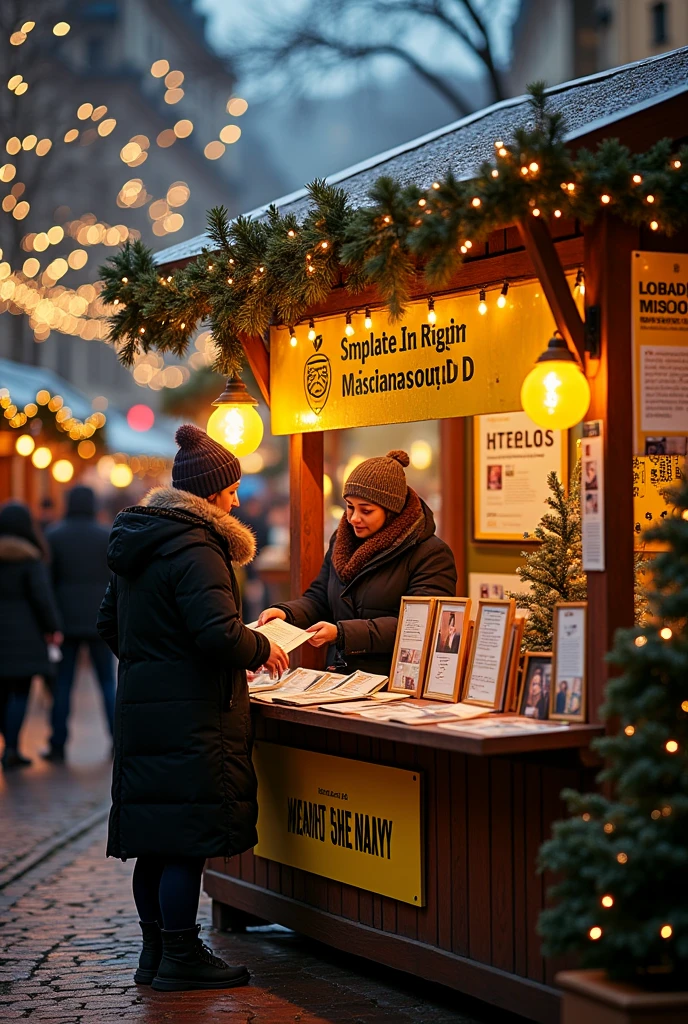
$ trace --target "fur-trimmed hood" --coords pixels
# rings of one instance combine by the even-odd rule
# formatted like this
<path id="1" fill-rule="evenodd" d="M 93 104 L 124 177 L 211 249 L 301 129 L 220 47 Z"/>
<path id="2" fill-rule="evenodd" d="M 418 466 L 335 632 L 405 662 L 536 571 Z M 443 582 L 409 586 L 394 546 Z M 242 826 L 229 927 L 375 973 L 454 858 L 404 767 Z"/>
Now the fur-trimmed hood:
<path id="1" fill-rule="evenodd" d="M 143 498 L 141 504 L 123 510 L 115 519 L 108 549 L 108 563 L 111 569 L 120 576 L 135 577 L 151 558 L 160 554 L 170 554 L 183 548 L 208 542 L 208 529 L 217 535 L 229 552 L 232 562 L 242 566 L 248 564 L 256 555 L 256 541 L 251 530 L 231 515 L 222 511 L 208 501 L 189 492 L 169 487 L 160 487 L 152 490 Z"/>
<path id="2" fill-rule="evenodd" d="M 34 560 L 40 560 L 42 556 L 40 550 L 33 544 L 21 537 L 9 534 L 5 535 L 0 535 L 0 561 L 9 562 L 17 562 L 29 559 Z"/>

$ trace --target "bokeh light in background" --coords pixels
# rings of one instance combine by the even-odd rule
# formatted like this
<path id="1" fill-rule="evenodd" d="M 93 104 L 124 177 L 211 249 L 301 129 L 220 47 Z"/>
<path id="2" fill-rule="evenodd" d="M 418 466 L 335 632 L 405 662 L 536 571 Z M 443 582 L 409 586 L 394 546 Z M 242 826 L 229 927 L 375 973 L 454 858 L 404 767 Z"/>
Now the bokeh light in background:
<path id="1" fill-rule="evenodd" d="M 154 424 L 155 420 L 155 415 L 152 409 L 148 406 L 144 404 L 136 404 L 129 409 L 126 416 L 129 426 L 134 430 L 138 432 L 144 432 L 150 430 Z"/>
<path id="2" fill-rule="evenodd" d="M 16 438 L 15 447 L 18 454 L 25 457 L 31 454 L 35 448 L 35 440 L 28 434 L 23 434 Z"/>
<path id="3" fill-rule="evenodd" d="M 34 450 L 31 459 L 34 466 L 39 469 L 43 469 L 48 467 L 52 460 L 52 454 L 49 448 L 42 446 Z"/>
<path id="4" fill-rule="evenodd" d="M 74 465 L 67 459 L 60 459 L 53 464 L 51 472 L 56 481 L 62 483 L 66 483 L 70 481 L 74 474 Z"/>
<path id="5" fill-rule="evenodd" d="M 118 488 L 124 488 L 130 485 L 133 479 L 133 472 L 127 463 L 117 463 L 112 466 L 109 478 L 112 485 Z"/>

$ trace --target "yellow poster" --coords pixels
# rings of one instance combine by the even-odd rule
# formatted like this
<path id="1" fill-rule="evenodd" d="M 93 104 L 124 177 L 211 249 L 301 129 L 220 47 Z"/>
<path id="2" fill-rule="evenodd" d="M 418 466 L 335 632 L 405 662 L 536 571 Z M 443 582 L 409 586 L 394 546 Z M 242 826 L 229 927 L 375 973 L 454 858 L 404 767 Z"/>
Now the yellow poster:
<path id="1" fill-rule="evenodd" d="M 685 455 L 688 435 L 688 255 L 634 251 L 632 255 L 632 303 L 634 455 Z"/>
<path id="2" fill-rule="evenodd" d="M 667 503 L 663 492 L 678 485 L 684 473 L 684 459 L 680 456 L 660 456 L 634 457 L 633 462 L 634 534 L 634 546 L 636 550 L 653 551 L 661 550 L 661 546 L 656 542 L 647 542 L 644 537 L 644 531 L 672 513 L 674 507 Z"/>
<path id="3" fill-rule="evenodd" d="M 288 328 L 271 329 L 271 423 L 275 435 L 520 410 L 521 382 L 547 344 L 555 325 L 539 282 L 510 287 L 504 309 L 496 305 L 499 288 L 487 292 L 487 313 L 481 315 L 475 293 L 434 300 L 435 324 L 428 321 L 428 302 L 411 303 L 402 322 L 390 324 L 384 311 L 373 310 L 371 329 L 365 329 L 363 312 L 352 314 L 353 334 L 347 334 L 344 314 L 317 321 L 311 333 L 306 323 L 295 329 L 296 345 L 291 342 Z"/>
<path id="4" fill-rule="evenodd" d="M 258 778 L 258 844 L 253 852 L 259 856 L 418 906 L 425 904 L 423 860 L 422 779 L 420 773 L 260 741 L 254 745 L 254 762 Z"/>

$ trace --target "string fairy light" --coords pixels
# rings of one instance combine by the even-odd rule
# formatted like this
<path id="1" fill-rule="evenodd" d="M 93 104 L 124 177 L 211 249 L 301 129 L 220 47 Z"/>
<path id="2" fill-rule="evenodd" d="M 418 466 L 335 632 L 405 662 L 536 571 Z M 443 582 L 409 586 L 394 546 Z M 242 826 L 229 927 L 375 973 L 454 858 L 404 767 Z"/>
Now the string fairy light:
<path id="1" fill-rule="evenodd" d="M 483 287 L 479 293 L 479 298 L 478 311 L 480 315 L 485 315 L 488 309 L 486 301 L 486 291 Z"/>
<path id="2" fill-rule="evenodd" d="M 435 309 L 435 301 L 433 297 L 429 297 L 427 301 L 428 306 L 427 321 L 429 324 L 434 325 L 437 320 L 437 315 Z"/>
<path id="3" fill-rule="evenodd" d="M 366 307 L 365 311 L 364 320 L 364 325 L 367 330 L 372 329 L 373 323 L 370 308 Z"/>
<path id="4" fill-rule="evenodd" d="M 355 332 L 352 322 L 352 314 L 348 311 L 346 315 L 345 326 L 345 334 L 348 336 L 352 336 Z"/>
<path id="5" fill-rule="evenodd" d="M 500 294 L 497 299 L 496 303 L 499 308 L 505 308 L 507 301 L 507 297 L 509 289 L 509 282 L 505 280 L 502 287 Z"/>
<path id="6" fill-rule="evenodd" d="M 311 318 L 309 322 L 308 340 L 312 342 L 316 340 L 316 333 L 314 320 Z"/>

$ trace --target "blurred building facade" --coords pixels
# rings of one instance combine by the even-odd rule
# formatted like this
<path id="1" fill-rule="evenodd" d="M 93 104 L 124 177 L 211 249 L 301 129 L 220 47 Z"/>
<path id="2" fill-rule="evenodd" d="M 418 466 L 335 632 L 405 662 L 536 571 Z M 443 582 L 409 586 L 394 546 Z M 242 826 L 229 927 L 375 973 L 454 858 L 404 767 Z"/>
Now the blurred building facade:
<path id="1" fill-rule="evenodd" d="M 513 27 L 513 50 L 509 84 L 513 95 L 523 94 L 529 82 L 542 79 L 553 85 L 655 55 L 688 44 L 688 2 L 684 0 L 523 0 Z"/>
<path id="2" fill-rule="evenodd" d="M 62 13 L 72 28 L 63 40 L 52 36 L 44 47 L 12 47 L 8 56 L 32 86 L 26 96 L 9 98 L 23 114 L 15 127 L 0 109 L 1 141 L 30 132 L 51 137 L 54 146 L 43 162 L 32 151 L 11 156 L 18 170 L 13 183 L 25 182 L 31 213 L 19 222 L 4 212 L 3 257 L 18 272 L 28 257 L 38 256 L 42 272 L 46 263 L 81 246 L 88 256 L 84 269 L 72 270 L 58 283 L 72 289 L 98 278 L 97 267 L 118 248 L 125 230 L 154 248 L 201 232 L 210 206 L 223 204 L 236 214 L 283 192 L 282 180 L 250 127 L 250 115 L 241 102 L 228 113 L 227 105 L 234 93 L 235 77 L 227 61 L 216 54 L 207 39 L 205 20 L 188 0 L 65 0 Z M 102 394 L 124 406 L 138 400 L 157 405 L 156 395 L 135 385 L 130 373 L 120 368 L 113 350 L 102 342 L 53 330 L 44 338 L 11 301 L 0 304 L 0 356 L 50 368 L 90 395 Z M 53 225 L 64 226 L 65 239 L 45 253 L 33 252 L 30 239 Z M 94 240 L 116 224 L 124 226 L 119 238 L 106 243 L 87 240 L 89 226 Z M 218 136 L 231 122 L 236 142 L 223 145 Z M 113 118 L 118 123 L 106 138 L 99 131 L 102 121 Z M 22 0 L 3 0 L 3 7 L 17 5 L 19 24 L 24 14 Z M 32 187 L 32 171 L 41 162 L 46 170 Z M 77 129 L 78 137 L 68 145 L 62 140 L 69 129 Z M 81 119 L 81 105 L 94 107 L 94 114 Z M 124 160 L 123 149 L 132 142 L 131 159 Z M 104 106 L 108 109 L 96 121 L 95 114 Z M 46 81 L 42 101 L 39 79 Z"/>

